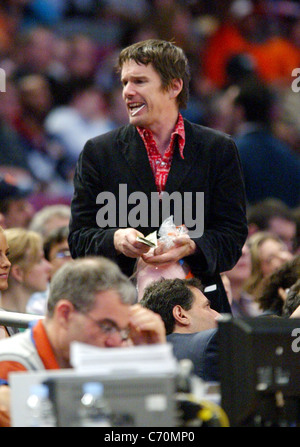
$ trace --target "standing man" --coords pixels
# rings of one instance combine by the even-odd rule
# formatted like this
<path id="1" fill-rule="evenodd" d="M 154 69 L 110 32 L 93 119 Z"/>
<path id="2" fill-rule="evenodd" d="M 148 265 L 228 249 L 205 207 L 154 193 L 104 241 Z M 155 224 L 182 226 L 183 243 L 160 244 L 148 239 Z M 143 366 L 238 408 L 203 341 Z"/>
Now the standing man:
<path id="1" fill-rule="evenodd" d="M 182 50 L 170 42 L 158 40 L 148 40 L 131 45 L 121 51 L 118 62 L 123 90 L 123 98 L 128 109 L 129 124 L 88 141 L 79 158 L 74 179 L 74 196 L 72 201 L 69 242 L 72 257 L 79 257 L 96 254 L 108 257 L 117 262 L 125 274 L 129 276 L 133 273 L 137 257 L 142 257 L 147 263 L 157 266 L 184 260 L 194 276 L 199 277 L 206 288 L 213 308 L 220 312 L 230 312 L 230 307 L 220 276 L 220 272 L 230 270 L 238 260 L 247 235 L 244 189 L 240 162 L 235 144 L 228 136 L 214 130 L 190 123 L 182 117 L 179 110 L 186 107 L 188 99 L 189 70 L 187 58 Z M 189 231 L 189 235 L 179 236 L 170 250 L 164 251 L 159 247 L 150 254 L 148 246 L 138 241 L 136 236 L 145 236 L 158 229 L 164 219 L 172 214 L 176 225 L 185 224 Z"/>

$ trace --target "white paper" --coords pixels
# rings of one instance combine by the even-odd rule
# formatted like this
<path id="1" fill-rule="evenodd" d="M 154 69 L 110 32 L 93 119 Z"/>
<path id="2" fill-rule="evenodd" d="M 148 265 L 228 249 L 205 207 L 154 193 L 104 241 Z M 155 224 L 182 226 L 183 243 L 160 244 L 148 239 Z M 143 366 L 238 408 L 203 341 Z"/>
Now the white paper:
<path id="1" fill-rule="evenodd" d="M 173 348 L 170 343 L 138 346 L 117 348 L 100 348 L 74 341 L 71 345 L 70 357 L 71 365 L 78 371 L 90 371 L 99 372 L 107 374 L 114 374 L 118 373 L 125 374 L 141 374 L 152 375 L 166 373 L 176 373 L 179 364 L 173 354 Z"/>

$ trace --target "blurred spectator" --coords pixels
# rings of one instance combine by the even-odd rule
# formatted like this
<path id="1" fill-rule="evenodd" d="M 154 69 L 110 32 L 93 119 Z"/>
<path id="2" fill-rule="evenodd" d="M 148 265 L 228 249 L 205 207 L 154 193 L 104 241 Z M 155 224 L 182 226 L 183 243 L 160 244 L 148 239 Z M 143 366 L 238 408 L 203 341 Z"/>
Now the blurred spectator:
<path id="1" fill-rule="evenodd" d="M 49 263 L 44 257 L 41 235 L 34 232 L 20 228 L 11 228 L 4 231 L 9 247 L 9 253 L 8 258 L 11 263 L 11 268 L 8 280 L 8 288 L 2 292 L 1 302 L 4 309 L 10 311 L 25 313 L 28 300 L 33 293 L 39 291 L 43 291 L 47 289 L 51 267 Z"/>
<path id="2" fill-rule="evenodd" d="M 57 270 L 66 262 L 72 259 L 71 256 L 68 243 L 68 239 L 69 229 L 67 225 L 62 227 L 58 227 L 52 230 L 46 238 L 45 238 L 43 247 L 45 257 L 51 265 L 51 278 Z"/>
<path id="3" fill-rule="evenodd" d="M 41 186 L 42 189 L 51 189 L 51 184 L 62 184 L 68 180 L 68 171 L 72 165 L 67 157 L 65 148 L 60 141 L 47 134 L 44 125 L 44 121 L 52 105 L 52 98 L 50 88 L 47 79 L 41 75 L 29 75 L 19 79 L 17 84 L 20 101 L 20 111 L 18 115 L 14 117 L 13 122 L 14 127 L 21 139 L 27 153 L 26 157 L 31 173 Z"/>
<path id="4" fill-rule="evenodd" d="M 71 261 L 71 256 L 67 240 L 69 231 L 67 226 L 59 226 L 54 228 L 45 236 L 43 246 L 45 259 L 50 263 L 51 269 L 49 276 L 49 283 L 47 289 L 32 294 L 29 299 L 26 306 L 26 312 L 32 314 L 45 315 L 46 311 L 49 292 L 49 286 L 51 279 L 56 271 L 66 262 Z"/>
<path id="5" fill-rule="evenodd" d="M 33 193 L 33 189 L 29 187 L 22 187 L 22 185 L 18 185 L 15 179 L 9 175 L 0 176 L 0 212 L 3 217 L 2 223 L 5 228 L 18 227 L 27 228 L 33 216 L 35 211 L 29 200 L 30 195 Z"/>
<path id="6" fill-rule="evenodd" d="M 218 28 L 208 41 L 204 54 L 203 66 L 205 75 L 219 88 L 223 88 L 229 80 L 226 77 L 226 65 L 230 57 L 237 54 L 244 53 L 251 55 L 253 58 L 257 67 L 257 73 L 261 80 L 267 83 L 282 83 L 286 85 L 290 85 L 290 81 L 291 73 L 294 68 L 299 66 L 300 58 L 299 50 L 286 38 L 280 35 L 280 30 L 275 33 L 271 28 L 273 17 L 268 14 L 267 11 L 259 10 L 260 3 L 248 0 L 236 0 L 231 3 L 228 16 L 223 19 Z"/>
<path id="7" fill-rule="evenodd" d="M 260 313 L 258 306 L 253 297 L 249 293 L 245 292 L 244 288 L 248 279 L 250 278 L 251 272 L 251 256 L 249 248 L 246 242 L 242 250 L 242 254 L 240 258 L 235 266 L 232 270 L 226 272 L 226 276 L 227 276 L 230 282 L 231 291 L 232 295 L 232 302 L 231 306 L 233 317 L 253 317 L 259 315 Z"/>
<path id="8" fill-rule="evenodd" d="M 294 250 L 295 254 L 299 254 L 300 252 L 300 207 L 299 207 L 295 209 L 294 209 L 292 213 L 294 220 L 295 218 L 296 226 L 296 234 L 294 242 Z"/>
<path id="9" fill-rule="evenodd" d="M 256 299 L 260 296 L 263 285 L 263 279 L 268 277 L 270 275 L 283 264 L 293 258 L 293 256 L 279 237 L 271 233 L 265 232 L 258 232 L 247 238 L 251 256 L 251 272 L 250 276 L 246 282 L 244 289 Z"/>
<path id="10" fill-rule="evenodd" d="M 70 215 L 70 208 L 68 205 L 58 204 L 56 205 L 52 205 L 46 206 L 36 212 L 30 224 L 29 229 L 38 233 L 43 236 L 44 241 L 53 229 L 69 225 Z"/>
<path id="11" fill-rule="evenodd" d="M 71 159 L 74 160 L 74 168 L 79 155 L 88 139 L 112 130 L 115 126 L 109 117 L 105 96 L 98 88 L 90 87 L 77 92 L 72 99 L 69 106 L 63 106 L 55 108 L 48 114 L 45 123 L 45 128 L 49 134 L 62 141 Z"/>
<path id="12" fill-rule="evenodd" d="M 11 264 L 8 258 L 9 246 L 3 229 L 0 225 L 0 308 L 2 311 L 2 304 L 1 295 L 3 291 L 7 289 L 8 285 L 8 278 L 10 270 Z M 0 339 L 7 338 L 10 334 L 10 328 L 6 327 L 7 326 L 0 325 Z"/>
<path id="13" fill-rule="evenodd" d="M 291 286 L 287 293 L 287 296 L 285 301 L 284 302 L 282 312 L 282 316 L 289 317 L 293 314 L 295 310 L 299 308 L 300 304 L 300 274 L 299 272 L 298 277 L 299 279 Z"/>
<path id="14" fill-rule="evenodd" d="M 276 199 L 266 199 L 248 208 L 247 211 L 247 217 L 249 233 L 250 236 L 257 231 L 267 231 L 279 236 L 281 240 L 285 243 L 289 250 L 293 253 L 295 249 L 295 243 L 297 227 L 296 220 L 294 216 L 294 211 L 290 209 L 287 205 L 281 201 Z"/>
<path id="15" fill-rule="evenodd" d="M 12 122 L 14 118 L 19 111 L 19 104 L 17 91 L 14 83 L 8 78 L 6 78 L 6 89 L 4 93 L 0 93 L 1 97 L 0 106 L 0 145 L 1 149 L 0 154 L 0 166 L 13 166 L 29 171 L 29 166 L 27 160 L 27 155 L 26 148 L 17 132 L 13 127 Z"/>
<path id="16" fill-rule="evenodd" d="M 261 293 L 257 300 L 260 307 L 264 312 L 264 314 L 274 314 L 280 316 L 287 312 L 290 308 L 289 315 L 291 315 L 298 305 L 292 307 L 292 299 L 291 295 L 288 303 L 286 304 L 290 289 L 297 281 L 300 277 L 300 255 L 287 262 L 277 269 L 268 277 L 263 281 Z M 286 311 L 283 311 L 284 307 Z"/>
<path id="17" fill-rule="evenodd" d="M 96 40 L 87 34 L 80 33 L 76 35 L 69 37 L 68 42 L 69 47 L 65 63 L 66 73 L 65 79 L 62 83 L 60 91 L 60 95 L 59 104 L 69 104 L 69 103 L 77 92 L 95 85 L 95 78 L 99 62 L 99 49 Z"/>
<path id="18" fill-rule="evenodd" d="M 288 146 L 278 139 L 272 130 L 272 110 L 274 103 L 274 98 L 269 88 L 250 79 L 240 86 L 232 86 L 226 92 L 222 102 L 224 121 L 222 130 L 232 134 L 239 150 L 244 175 L 247 199 L 250 205 L 267 198 L 278 198 L 292 208 L 298 206 L 300 202 L 300 159 Z"/>

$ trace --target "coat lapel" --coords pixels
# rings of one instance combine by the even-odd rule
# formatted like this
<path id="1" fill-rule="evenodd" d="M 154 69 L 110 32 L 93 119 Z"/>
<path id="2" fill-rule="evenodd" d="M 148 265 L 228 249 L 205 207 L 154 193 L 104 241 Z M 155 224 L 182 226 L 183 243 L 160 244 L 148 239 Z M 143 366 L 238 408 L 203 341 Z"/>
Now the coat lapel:
<path id="1" fill-rule="evenodd" d="M 184 180 L 191 172 L 194 167 L 196 152 L 196 148 L 191 127 L 187 125 L 185 120 L 185 125 L 186 141 L 183 153 L 184 159 L 181 158 L 178 146 L 177 144 L 174 151 L 174 153 L 170 171 L 167 180 L 165 189 L 168 193 L 172 193 L 174 191 L 179 191 L 181 185 Z"/>
<path id="2" fill-rule="evenodd" d="M 142 191 L 148 194 L 156 190 L 155 181 L 148 158 L 146 149 L 141 138 L 135 128 L 129 127 L 130 135 L 126 133 L 124 138 L 119 143 L 120 149 L 130 169 L 131 175 L 134 175 Z"/>

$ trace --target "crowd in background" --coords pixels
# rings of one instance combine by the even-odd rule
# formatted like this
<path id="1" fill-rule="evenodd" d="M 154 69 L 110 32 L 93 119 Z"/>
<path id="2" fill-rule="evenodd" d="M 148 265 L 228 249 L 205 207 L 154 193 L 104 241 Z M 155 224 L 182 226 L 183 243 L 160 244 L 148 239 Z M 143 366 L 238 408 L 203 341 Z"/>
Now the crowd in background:
<path id="1" fill-rule="evenodd" d="M 128 119 L 121 97 L 121 85 L 115 69 L 116 56 L 121 49 L 128 44 L 151 37 L 172 40 L 184 49 L 189 59 L 191 74 L 189 107 L 181 113 L 191 121 L 224 131 L 234 136 L 243 148 L 242 161 L 245 172 L 247 197 L 250 204 L 271 196 L 282 200 L 293 208 L 299 205 L 299 195 L 295 189 L 299 183 L 299 138 L 300 132 L 299 93 L 292 90 L 292 70 L 300 66 L 300 5 L 295 1 L 218 1 L 142 0 L 138 1 L 98 0 L 81 1 L 71 0 L 3 0 L 0 6 L 0 66 L 6 74 L 6 91 L 0 93 L 0 170 L 15 174 L 20 182 L 33 184 L 35 191 L 32 202 L 37 210 L 49 202 L 69 203 L 73 191 L 72 178 L 77 158 L 87 139 L 127 123 Z M 273 165 L 268 165 L 272 154 L 266 152 L 259 156 L 249 155 L 244 147 L 254 142 L 238 141 L 242 128 L 254 120 L 268 127 L 268 135 L 260 135 L 276 154 Z M 248 116 L 247 107 L 257 111 L 256 116 Z M 255 83 L 243 90 L 246 79 Z M 259 171 L 262 164 L 267 165 L 264 172 Z M 278 186 L 271 176 L 277 176 Z"/>
<path id="2" fill-rule="evenodd" d="M 39 228 L 34 225 L 39 211 L 62 203 L 67 210 L 58 227 L 68 225 L 69 207 L 73 191 L 73 174 L 79 154 L 88 139 L 127 123 L 128 118 L 122 99 L 119 75 L 115 70 L 116 56 L 123 47 L 136 41 L 151 38 L 171 39 L 186 52 L 190 63 L 191 79 L 189 104 L 182 114 L 193 122 L 229 133 L 235 140 L 240 153 L 245 179 L 248 210 L 249 238 L 236 268 L 222 276 L 230 279 L 233 313 L 258 314 L 257 301 L 262 294 L 261 280 L 299 253 L 300 159 L 300 121 L 299 94 L 292 87 L 294 68 L 300 67 L 300 5 L 296 2 L 236 0 L 232 1 L 128 0 L 83 1 L 69 0 L 4 0 L 0 6 L 0 66 L 6 73 L 6 92 L 0 92 L 0 172 L 6 181 L 1 185 L 0 222 L 4 228 L 23 227 L 40 233 L 47 247 L 49 231 L 45 232 L 45 221 Z M 41 312 L 47 289 L 30 302 L 37 313 Z M 25 191 L 24 196 L 8 194 L 7 185 L 15 181 Z M 9 195 L 19 201 L 17 206 L 10 204 Z M 26 299 L 37 290 L 32 287 L 26 294 Z M 57 259 L 69 258 L 70 254 L 59 254 Z M 260 261 L 258 253 L 267 259 Z M 259 239 L 255 233 L 264 232 Z M 48 246 L 46 258 L 50 263 Z M 49 265 L 44 264 L 49 276 Z M 253 309 L 253 296 L 257 302 Z"/>

